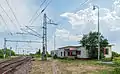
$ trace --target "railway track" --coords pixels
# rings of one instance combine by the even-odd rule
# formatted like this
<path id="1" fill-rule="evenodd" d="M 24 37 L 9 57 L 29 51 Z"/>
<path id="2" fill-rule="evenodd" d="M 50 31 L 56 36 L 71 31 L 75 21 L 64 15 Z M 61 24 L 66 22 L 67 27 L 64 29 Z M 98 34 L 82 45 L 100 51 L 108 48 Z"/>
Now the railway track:
<path id="1" fill-rule="evenodd" d="M 31 62 L 31 57 L 19 57 L 14 59 L 3 61 L 4 62 L 0 62 L 0 74 L 20 74 L 16 72 L 20 70 L 21 67 L 22 69 L 22 65 L 23 67 L 26 63 L 30 62 L 29 63 Z M 25 72 L 24 74 L 26 74 Z"/>

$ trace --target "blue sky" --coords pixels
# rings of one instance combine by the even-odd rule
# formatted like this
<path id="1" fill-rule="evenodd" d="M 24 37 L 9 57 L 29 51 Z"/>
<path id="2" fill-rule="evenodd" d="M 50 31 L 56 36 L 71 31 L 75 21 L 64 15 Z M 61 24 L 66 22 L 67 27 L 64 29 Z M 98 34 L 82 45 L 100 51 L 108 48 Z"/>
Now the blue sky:
<path id="1" fill-rule="evenodd" d="M 92 8 L 93 5 L 98 5 L 100 8 L 100 30 L 103 35 L 108 39 L 111 44 L 115 44 L 115 47 L 114 45 L 113 50 L 119 53 L 120 53 L 120 49 L 119 51 L 120 45 L 120 34 L 119 36 L 120 28 L 119 22 L 120 20 L 120 14 L 119 16 L 120 10 L 120 0 L 52 0 L 51 4 L 48 6 L 45 12 L 49 18 L 51 18 L 54 22 L 58 24 L 58 26 L 54 26 L 50 24 L 48 24 L 48 51 L 52 50 L 53 48 L 53 36 L 55 33 L 56 37 L 56 48 L 63 46 L 70 45 L 79 45 L 79 42 L 78 42 L 82 37 L 83 34 L 87 34 L 90 31 L 97 31 L 97 10 L 93 11 Z M 0 19 L 0 47 L 3 48 L 4 37 L 8 38 L 6 39 L 17 40 L 37 40 L 41 41 L 41 39 L 33 36 L 27 35 L 17 35 L 14 33 L 19 32 L 23 32 L 21 31 L 20 31 L 20 27 L 24 28 L 25 30 L 25 25 L 29 26 L 31 24 L 28 24 L 28 23 L 32 16 L 39 7 L 40 5 L 44 0 L 9 0 L 10 5 L 15 13 L 20 23 L 20 25 L 18 25 L 14 18 L 14 17 L 7 4 L 5 0 L 1 0 L 0 3 L 5 10 L 9 15 L 15 24 L 11 23 L 11 22 L 1 8 L 0 9 L 0 15 L 2 15 L 2 16 L 7 23 L 7 26 L 5 26 L 5 25 L 1 18 Z M 21 54 L 23 50 L 22 48 L 27 48 L 29 49 L 25 49 L 25 53 L 30 52 L 34 52 L 38 50 L 38 48 L 41 48 L 41 44 L 33 43 L 18 43 L 17 46 L 19 49 L 15 50 L 16 46 L 16 43 L 9 43 L 11 42 L 7 43 L 7 47 L 9 48 L 10 46 L 14 48 L 12 49 L 18 53 L 18 50 Z M 36 27 L 32 28 L 42 35 L 42 28 L 41 30 L 42 24 L 43 14 L 31 25 L 36 26 Z M 13 35 L 7 34 L 11 32 L 13 33 Z M 46 3 L 42 6 L 43 9 L 46 4 Z M 88 1 L 84 4 L 82 4 L 86 1 Z M 48 1 L 50 0 L 45 0 Z M 17 27 L 14 26 L 16 25 Z M 32 46 L 32 50 L 31 48 Z"/>

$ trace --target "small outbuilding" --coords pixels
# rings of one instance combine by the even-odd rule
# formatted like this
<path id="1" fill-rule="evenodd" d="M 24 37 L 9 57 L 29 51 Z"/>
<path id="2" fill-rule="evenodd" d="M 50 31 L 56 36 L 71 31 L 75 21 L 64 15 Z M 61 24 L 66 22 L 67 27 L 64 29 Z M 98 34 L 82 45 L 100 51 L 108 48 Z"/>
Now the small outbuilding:
<path id="1" fill-rule="evenodd" d="M 89 59 L 89 56 L 88 51 L 85 47 L 79 46 L 67 46 L 59 48 L 56 50 L 52 50 L 51 52 L 51 56 L 55 56 L 55 55 L 60 58 L 72 58 L 85 59 Z M 112 45 L 108 45 L 110 46 L 104 48 L 104 54 L 105 58 L 111 58 L 112 56 L 112 47 L 111 49 Z"/>

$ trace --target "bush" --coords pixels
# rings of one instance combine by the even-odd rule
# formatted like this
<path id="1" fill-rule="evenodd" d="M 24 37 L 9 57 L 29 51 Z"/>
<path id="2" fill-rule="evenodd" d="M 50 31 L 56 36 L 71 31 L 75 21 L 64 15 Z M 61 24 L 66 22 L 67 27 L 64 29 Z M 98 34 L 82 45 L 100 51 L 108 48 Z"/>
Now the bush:
<path id="1" fill-rule="evenodd" d="M 56 54 L 53 56 L 53 59 L 57 59 L 58 58 Z"/>
<path id="2" fill-rule="evenodd" d="M 114 56 L 113 61 L 116 65 L 120 65 L 120 57 L 115 57 Z"/>
<path id="3" fill-rule="evenodd" d="M 10 56 L 10 52 L 11 52 L 11 56 L 16 56 L 15 55 L 15 52 L 13 50 L 7 49 L 5 50 L 6 56 L 7 57 L 9 57 Z M 4 53 L 4 49 L 0 49 L 0 58 L 4 58 L 4 55 L 3 57 Z"/>
<path id="4" fill-rule="evenodd" d="M 35 54 L 34 57 L 36 58 L 40 58 L 41 56 L 42 55 Z"/>
<path id="5" fill-rule="evenodd" d="M 120 74 L 120 68 L 115 68 L 114 71 L 111 72 L 111 74 Z"/>
<path id="6" fill-rule="evenodd" d="M 119 57 L 120 55 L 116 52 L 112 51 L 112 57 L 114 58 L 115 57 Z"/>
<path id="7" fill-rule="evenodd" d="M 107 62 L 112 61 L 112 58 L 104 58 L 101 60 Z"/>
<path id="8" fill-rule="evenodd" d="M 48 56 L 47 54 L 47 57 L 51 57 L 50 53 Z"/>

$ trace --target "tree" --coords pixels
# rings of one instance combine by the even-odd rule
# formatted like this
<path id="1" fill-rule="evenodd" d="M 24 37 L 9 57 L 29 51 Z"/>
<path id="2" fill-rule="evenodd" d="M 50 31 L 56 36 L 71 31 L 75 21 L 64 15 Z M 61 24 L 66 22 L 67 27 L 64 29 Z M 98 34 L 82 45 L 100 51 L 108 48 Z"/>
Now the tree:
<path id="1" fill-rule="evenodd" d="M 81 41 L 80 39 L 80 44 L 85 47 L 86 47 L 87 50 L 88 48 L 89 57 L 92 58 L 97 58 L 98 52 L 97 54 L 98 50 L 97 48 L 98 46 L 98 35 L 101 35 L 100 36 L 100 46 L 101 50 L 100 48 L 101 53 L 99 54 L 101 54 L 100 58 L 101 58 L 105 57 L 103 55 L 103 48 L 107 46 L 108 46 L 109 42 L 108 44 L 108 40 L 103 37 L 100 33 L 98 34 L 98 32 L 90 32 L 89 34 L 83 35 L 83 37 Z"/>
<path id="2" fill-rule="evenodd" d="M 11 52 L 11 56 L 15 56 L 15 52 L 13 50 L 7 49 L 5 50 L 6 54 L 6 57 L 10 56 L 10 52 Z M 5 49 L 0 49 L 0 58 L 3 58 L 4 50 Z"/>
<path id="3" fill-rule="evenodd" d="M 35 53 L 41 55 L 41 50 L 39 49 L 40 50 Z"/>
<path id="4" fill-rule="evenodd" d="M 31 54 L 31 56 L 38 58 L 40 58 L 42 53 L 41 52 L 40 48 L 35 54 Z"/>
<path id="5" fill-rule="evenodd" d="M 119 54 L 116 52 L 112 51 L 112 57 L 119 57 L 120 55 L 120 54 Z"/>
<path id="6" fill-rule="evenodd" d="M 51 57 L 51 56 L 48 52 L 48 50 L 46 53 L 47 57 Z"/>
<path id="7" fill-rule="evenodd" d="M 7 49 L 6 50 L 6 56 L 10 56 L 10 52 L 11 52 L 11 56 L 15 56 L 15 52 L 13 50 Z M 3 49 L 3 51 L 4 51 L 4 50 Z"/>

